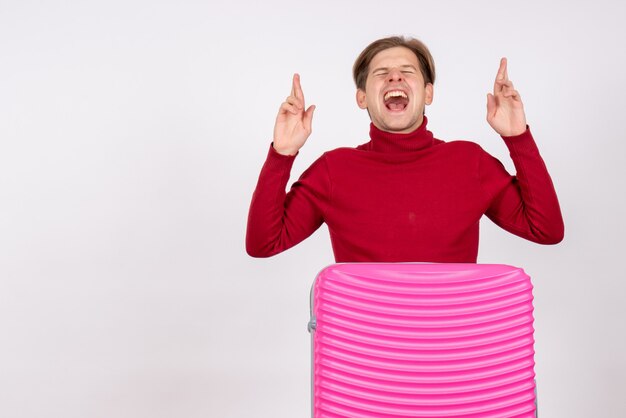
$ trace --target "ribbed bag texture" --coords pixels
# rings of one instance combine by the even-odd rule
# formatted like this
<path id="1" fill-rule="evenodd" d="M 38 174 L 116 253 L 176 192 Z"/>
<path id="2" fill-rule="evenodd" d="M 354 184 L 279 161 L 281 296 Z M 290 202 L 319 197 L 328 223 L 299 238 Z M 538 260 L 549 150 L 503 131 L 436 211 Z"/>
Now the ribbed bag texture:
<path id="1" fill-rule="evenodd" d="M 534 369 L 532 283 L 522 269 L 505 265 L 386 263 L 333 264 L 320 272 L 312 288 L 313 386 L 313 418 L 353 417 L 358 418 L 425 417 L 496 418 L 535 417 Z"/>

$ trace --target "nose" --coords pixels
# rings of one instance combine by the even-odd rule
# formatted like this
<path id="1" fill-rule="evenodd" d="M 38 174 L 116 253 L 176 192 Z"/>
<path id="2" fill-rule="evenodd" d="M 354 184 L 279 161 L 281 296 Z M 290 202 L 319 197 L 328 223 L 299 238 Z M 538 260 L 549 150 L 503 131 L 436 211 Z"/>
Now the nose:
<path id="1" fill-rule="evenodd" d="M 403 79 L 403 75 L 401 71 L 397 68 L 393 68 L 389 70 L 388 79 L 389 82 L 398 81 L 402 81 Z"/>

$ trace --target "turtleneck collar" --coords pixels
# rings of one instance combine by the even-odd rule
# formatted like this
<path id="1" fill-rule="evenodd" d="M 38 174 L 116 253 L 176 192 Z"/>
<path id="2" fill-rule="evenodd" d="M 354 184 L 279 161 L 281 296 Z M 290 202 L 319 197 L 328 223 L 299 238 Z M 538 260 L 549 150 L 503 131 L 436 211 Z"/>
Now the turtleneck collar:
<path id="1" fill-rule="evenodd" d="M 370 135 L 371 141 L 366 145 L 366 149 L 377 152 L 388 153 L 394 153 L 418 151 L 434 145 L 437 140 L 435 140 L 432 133 L 426 129 L 428 120 L 424 115 L 422 124 L 414 131 L 409 133 L 395 133 L 383 131 L 379 129 L 372 123 L 370 125 Z"/>

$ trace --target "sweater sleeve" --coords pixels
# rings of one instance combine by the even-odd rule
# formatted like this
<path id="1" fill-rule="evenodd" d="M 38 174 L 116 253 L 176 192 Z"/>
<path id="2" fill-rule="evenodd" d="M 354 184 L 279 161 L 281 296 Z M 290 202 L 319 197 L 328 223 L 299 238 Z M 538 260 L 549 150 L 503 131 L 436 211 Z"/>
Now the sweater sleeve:
<path id="1" fill-rule="evenodd" d="M 516 176 L 509 175 L 499 161 L 484 151 L 481 157 L 480 168 L 480 180 L 483 188 L 487 194 L 489 201 L 488 207 L 485 213 L 492 221 L 504 229 L 514 234 L 534 242 L 542 244 L 555 244 L 563 240 L 564 226 L 558 199 L 552 181 L 528 126 L 526 131 L 520 135 L 508 137 L 502 137 L 508 148 L 516 170 Z"/>
<path id="2" fill-rule="evenodd" d="M 246 250 L 249 255 L 255 257 L 270 257 L 290 248 L 308 237 L 320 227 L 324 220 L 324 211 L 329 198 L 330 182 L 324 155 L 314 162 L 291 187 L 290 191 L 286 194 L 286 187 L 295 158 L 295 156 L 287 156 L 277 153 L 271 145 L 266 160 L 262 168 L 251 202 L 248 217 L 246 240 Z"/>

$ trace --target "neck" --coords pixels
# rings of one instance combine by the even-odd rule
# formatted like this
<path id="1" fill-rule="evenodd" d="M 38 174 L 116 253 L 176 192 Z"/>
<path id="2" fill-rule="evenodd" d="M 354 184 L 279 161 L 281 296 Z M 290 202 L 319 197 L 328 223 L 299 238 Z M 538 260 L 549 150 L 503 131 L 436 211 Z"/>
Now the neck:
<path id="1" fill-rule="evenodd" d="M 429 147 L 434 144 L 433 134 L 426 129 L 428 120 L 424 115 L 421 125 L 413 131 L 408 133 L 391 132 L 381 130 L 372 123 L 370 125 L 370 147 L 371 151 L 392 153 L 418 151 Z"/>

